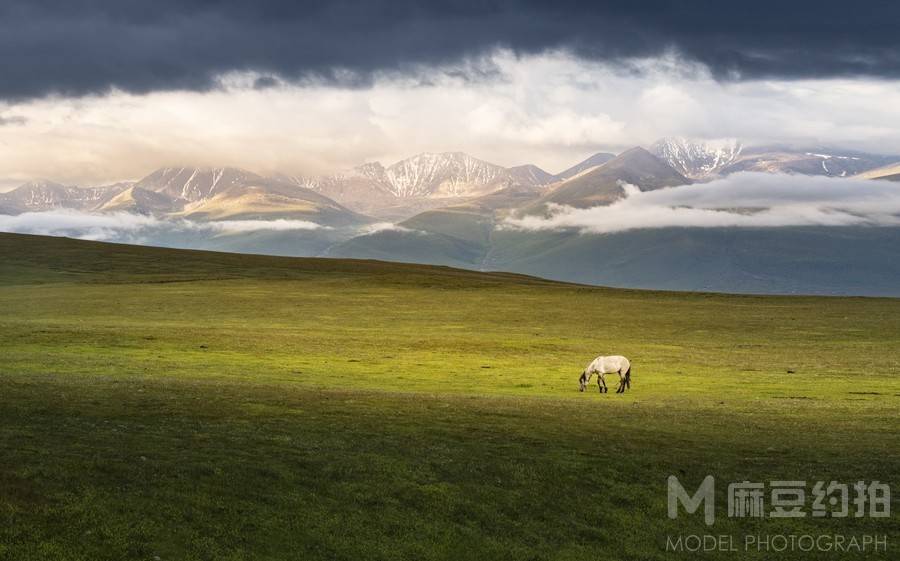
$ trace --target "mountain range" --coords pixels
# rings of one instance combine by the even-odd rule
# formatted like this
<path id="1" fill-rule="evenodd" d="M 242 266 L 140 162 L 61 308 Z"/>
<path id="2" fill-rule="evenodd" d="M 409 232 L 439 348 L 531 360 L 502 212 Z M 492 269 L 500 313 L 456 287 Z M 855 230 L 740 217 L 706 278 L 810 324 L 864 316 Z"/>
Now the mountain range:
<path id="1" fill-rule="evenodd" d="M 124 182 L 101 187 L 85 188 L 66 186 L 46 181 L 30 182 L 0 196 L 0 207 L 5 215 L 61 209 L 70 209 L 96 213 L 119 212 L 197 220 L 242 220 L 303 219 L 331 225 L 360 224 L 370 222 L 370 218 L 358 214 L 322 194 L 281 179 L 265 177 L 238 168 L 197 168 L 180 167 L 159 169 L 136 182 Z"/>
<path id="2" fill-rule="evenodd" d="M 799 149 L 776 146 L 744 146 L 740 141 L 733 139 L 706 142 L 675 137 L 661 139 L 651 146 L 650 151 L 668 163 L 676 170 L 692 180 L 704 180 L 744 171 L 775 173 L 789 173 L 838 177 L 854 176 L 881 167 L 897 163 L 898 157 L 822 148 Z"/>
<path id="3" fill-rule="evenodd" d="M 488 194 L 514 185 L 538 188 L 553 183 L 557 178 L 533 164 L 507 168 L 481 160 L 460 152 L 444 153 L 423 153 L 385 167 L 378 163 L 367 163 L 346 172 L 321 177 L 295 179 L 297 184 L 332 198 L 352 209 L 384 219 L 404 218 L 425 210 Z"/>
<path id="4" fill-rule="evenodd" d="M 623 160 L 610 153 L 599 152 L 555 175 L 531 164 L 506 168 L 459 152 L 419 154 L 387 166 L 373 161 L 339 173 L 314 177 L 302 177 L 283 175 L 263 176 L 237 168 L 174 167 L 158 169 L 140 180 L 86 188 L 67 186 L 45 180 L 29 182 L 7 193 L 0 193 L 0 214 L 12 214 L 67 208 L 92 212 L 122 211 L 161 216 L 176 216 L 199 220 L 297 218 L 322 220 L 332 225 L 402 220 L 428 210 L 467 203 L 484 196 L 512 189 L 533 195 L 530 204 L 554 203 L 583 207 L 610 202 L 622 193 L 616 181 L 625 181 L 646 189 L 703 181 L 741 171 L 877 178 L 891 178 L 900 174 L 899 157 L 820 149 L 791 149 L 775 147 L 746 147 L 737 140 L 706 142 L 667 137 L 653 144 L 649 150 L 633 149 L 620 154 L 641 153 L 643 160 L 638 167 L 634 158 Z M 647 174 L 646 166 L 655 167 L 654 173 Z"/>
<path id="5" fill-rule="evenodd" d="M 608 235 L 586 235 L 573 230 L 525 231 L 503 227 L 508 217 L 547 216 L 548 209 L 563 207 L 584 208 L 610 204 L 623 197 L 628 184 L 643 192 L 707 181 L 741 171 L 900 180 L 900 158 L 831 150 L 746 147 L 737 141 L 699 142 L 675 138 L 660 140 L 647 150 L 638 147 L 616 154 L 598 153 L 555 175 L 531 164 L 507 168 L 458 152 L 420 154 L 387 166 L 373 161 L 339 173 L 318 177 L 264 176 L 236 168 L 164 167 L 137 181 L 83 189 L 37 180 L 0 195 L 0 215 L 67 209 L 99 214 L 121 212 L 196 223 L 293 220 L 314 226 L 307 229 L 184 230 L 147 232 L 139 240 L 150 244 L 287 255 L 322 255 L 392 260 L 529 273 L 555 279 L 626 287 L 753 292 L 900 295 L 899 228 L 884 228 L 658 228 L 627 231 Z"/>

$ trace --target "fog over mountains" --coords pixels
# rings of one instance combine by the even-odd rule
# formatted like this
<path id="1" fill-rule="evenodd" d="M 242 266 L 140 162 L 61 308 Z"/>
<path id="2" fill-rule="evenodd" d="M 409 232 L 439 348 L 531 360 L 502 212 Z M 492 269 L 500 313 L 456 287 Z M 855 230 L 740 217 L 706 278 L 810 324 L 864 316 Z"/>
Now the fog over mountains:
<path id="1" fill-rule="evenodd" d="M 318 255 L 383 259 L 524 272 L 556 279 L 629 287 L 754 292 L 900 295 L 900 162 L 900 158 L 827 149 L 745 146 L 738 140 L 703 142 L 668 137 L 645 149 L 637 147 L 615 155 L 600 152 L 556 174 L 530 164 L 506 168 L 460 152 L 422 153 L 386 166 L 374 161 L 334 174 L 312 177 L 264 176 L 236 168 L 164 167 L 137 181 L 90 187 L 65 186 L 41 179 L 0 194 L 0 230 L 40 233 L 149 244 L 292 255 Z"/>

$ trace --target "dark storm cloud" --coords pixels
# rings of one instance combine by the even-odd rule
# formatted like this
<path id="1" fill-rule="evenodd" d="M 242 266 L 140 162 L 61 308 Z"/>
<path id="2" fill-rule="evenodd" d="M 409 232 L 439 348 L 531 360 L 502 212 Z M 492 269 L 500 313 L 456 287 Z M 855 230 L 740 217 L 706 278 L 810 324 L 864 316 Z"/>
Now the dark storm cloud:
<path id="1" fill-rule="evenodd" d="M 280 83 L 277 79 L 271 76 L 263 76 L 255 80 L 253 84 L 253 88 L 259 90 L 263 90 L 271 88 L 276 86 Z"/>
<path id="2" fill-rule="evenodd" d="M 207 89 L 215 86 L 215 77 L 226 71 L 252 70 L 291 79 L 313 76 L 357 86 L 366 84 L 374 70 L 401 71 L 420 65 L 451 63 L 501 46 L 525 54 L 562 47 L 591 60 L 621 61 L 675 50 L 687 58 L 706 64 L 718 78 L 729 79 L 760 77 L 900 76 L 900 49 L 896 25 L 900 18 L 900 3 L 889 1 L 854 3 L 827 1 L 693 1 L 595 2 L 506 0 L 454 2 L 423 2 L 404 0 L 327 1 L 257 0 L 4 0 L 0 5 L 0 98 L 26 98 L 51 93 L 82 95 L 118 87 L 135 93 L 161 89 Z"/>

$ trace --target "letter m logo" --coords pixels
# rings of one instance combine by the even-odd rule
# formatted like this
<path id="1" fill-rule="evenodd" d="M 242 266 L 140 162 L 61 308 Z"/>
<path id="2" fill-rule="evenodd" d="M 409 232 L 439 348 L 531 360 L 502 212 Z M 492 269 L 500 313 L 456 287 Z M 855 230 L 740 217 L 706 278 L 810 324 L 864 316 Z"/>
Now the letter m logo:
<path id="1" fill-rule="evenodd" d="M 712 526 L 715 518 L 714 503 L 714 492 L 715 488 L 713 476 L 709 475 L 705 477 L 699 488 L 693 496 L 689 496 L 675 475 L 668 477 L 668 518 L 673 519 L 678 518 L 678 503 L 680 502 L 687 513 L 691 514 L 696 512 L 702 502 L 704 506 L 704 518 L 706 525 Z"/>

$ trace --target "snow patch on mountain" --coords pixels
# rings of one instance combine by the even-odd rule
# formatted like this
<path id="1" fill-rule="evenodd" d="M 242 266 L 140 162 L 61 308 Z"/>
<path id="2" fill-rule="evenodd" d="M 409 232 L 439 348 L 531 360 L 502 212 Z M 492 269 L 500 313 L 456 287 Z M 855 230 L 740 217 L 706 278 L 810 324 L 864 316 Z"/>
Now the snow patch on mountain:
<path id="1" fill-rule="evenodd" d="M 22 185 L 7 193 L 0 194 L 0 205 L 21 211 L 40 211 L 66 208 L 85 209 L 93 206 L 116 194 L 128 186 L 124 183 L 101 187 L 82 188 L 71 186 L 67 186 L 45 180 L 36 180 Z"/>
<path id="2" fill-rule="evenodd" d="M 167 195 L 173 198 L 191 202 L 204 200 L 233 186 L 263 182 L 263 178 L 250 172 L 237 168 L 222 167 L 218 168 L 168 167 L 159 169 L 137 183 L 138 187 Z"/>
<path id="3" fill-rule="evenodd" d="M 510 179 L 505 168 L 480 160 L 458 151 L 450 153 L 423 153 L 396 163 L 386 169 L 385 174 L 394 194 L 401 198 L 425 196 L 442 197 L 456 197 L 472 195 L 472 191 L 481 191 L 480 187 Z"/>
<path id="4" fill-rule="evenodd" d="M 398 199 L 431 198 L 446 198 L 479 196 L 513 184 L 518 179 L 506 168 L 480 160 L 461 152 L 423 153 L 400 161 L 387 167 L 376 162 L 364 164 L 343 172 L 324 177 L 295 179 L 298 184 L 316 191 L 332 195 L 336 185 L 349 182 L 363 180 L 380 190 Z"/>
<path id="5" fill-rule="evenodd" d="M 709 141 L 697 141 L 679 137 L 662 138 L 652 146 L 650 151 L 673 167 L 683 175 L 693 179 L 699 179 L 717 175 L 723 169 L 737 161 L 743 148 L 742 144 L 736 139 L 724 139 Z"/>

